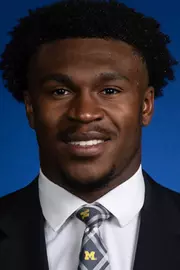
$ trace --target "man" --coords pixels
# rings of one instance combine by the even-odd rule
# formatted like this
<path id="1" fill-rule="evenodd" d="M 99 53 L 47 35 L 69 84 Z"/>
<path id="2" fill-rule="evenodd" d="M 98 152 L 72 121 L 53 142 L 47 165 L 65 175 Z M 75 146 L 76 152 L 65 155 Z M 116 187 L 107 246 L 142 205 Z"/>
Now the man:
<path id="1" fill-rule="evenodd" d="M 167 83 L 174 78 L 173 66 L 177 63 L 168 50 L 169 37 L 161 32 L 159 24 L 153 19 L 145 16 L 115 1 L 77 1 L 64 1 L 29 12 L 29 16 L 23 17 L 11 33 L 11 40 L 6 47 L 1 59 L 1 67 L 5 84 L 17 101 L 24 102 L 30 127 L 35 130 L 39 147 L 40 173 L 32 183 L 23 189 L 0 199 L 0 269 L 5 270 L 16 269 L 21 270 L 40 269 L 49 270 L 101 269 L 124 270 L 180 270 L 180 195 L 161 186 L 154 181 L 141 168 L 141 137 L 142 127 L 149 124 L 153 115 L 154 98 L 162 95 L 162 90 Z"/>

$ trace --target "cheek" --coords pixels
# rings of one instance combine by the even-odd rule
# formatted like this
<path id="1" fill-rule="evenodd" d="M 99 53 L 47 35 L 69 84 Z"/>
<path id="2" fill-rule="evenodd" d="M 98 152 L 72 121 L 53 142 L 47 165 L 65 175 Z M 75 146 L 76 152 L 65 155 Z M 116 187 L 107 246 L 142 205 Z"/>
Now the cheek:
<path id="1" fill-rule="evenodd" d="M 44 146 L 53 142 L 57 136 L 60 124 L 59 122 L 61 117 L 59 111 L 51 106 L 47 106 L 47 105 L 41 103 L 40 105 L 37 105 L 37 111 L 36 109 L 34 114 L 35 126 L 35 130 L 37 138 L 39 142 L 39 144 L 43 144 Z"/>
<path id="2" fill-rule="evenodd" d="M 129 102 L 125 101 L 120 104 L 109 108 L 108 114 L 111 120 L 116 127 L 120 132 L 121 133 L 125 134 L 129 132 L 130 133 L 134 133 L 141 125 L 141 109 L 138 101 L 129 103 L 131 102 Z"/>
<path id="3" fill-rule="evenodd" d="M 119 135 L 117 139 L 117 144 L 116 142 L 114 157 L 119 160 L 120 164 L 123 160 L 124 162 L 126 161 L 133 157 L 134 155 L 141 146 L 141 134 L 140 113 L 140 109 L 137 107 L 132 109 L 132 108 L 127 109 L 127 107 L 126 106 L 126 110 L 120 110 L 118 117 L 117 116 L 115 120 L 114 118 L 114 123 L 119 131 Z"/>
<path id="4" fill-rule="evenodd" d="M 42 101 L 40 103 L 35 106 L 35 110 L 34 115 L 37 126 L 38 127 L 39 125 L 42 126 L 49 128 L 54 127 L 57 123 L 60 116 L 59 108 L 54 106 L 54 108 L 52 105 Z"/>

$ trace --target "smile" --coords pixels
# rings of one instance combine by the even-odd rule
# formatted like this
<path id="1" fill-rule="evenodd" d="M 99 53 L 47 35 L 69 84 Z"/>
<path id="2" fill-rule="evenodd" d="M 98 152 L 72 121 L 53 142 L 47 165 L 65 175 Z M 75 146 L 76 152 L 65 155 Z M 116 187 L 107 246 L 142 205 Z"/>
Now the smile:
<path id="1" fill-rule="evenodd" d="M 93 140 L 89 140 L 83 141 L 85 140 L 74 141 L 70 141 L 65 144 L 66 145 L 66 149 L 71 155 L 79 157 L 87 157 L 85 158 L 92 157 L 96 157 L 102 155 L 105 151 L 106 153 L 106 148 L 110 141 L 111 140 L 105 140 L 95 139 L 91 139 Z"/>
<path id="2" fill-rule="evenodd" d="M 75 141 L 69 142 L 69 144 L 83 147 L 87 147 L 97 145 L 105 142 L 103 141 L 105 140 L 90 140 L 86 141 Z"/>

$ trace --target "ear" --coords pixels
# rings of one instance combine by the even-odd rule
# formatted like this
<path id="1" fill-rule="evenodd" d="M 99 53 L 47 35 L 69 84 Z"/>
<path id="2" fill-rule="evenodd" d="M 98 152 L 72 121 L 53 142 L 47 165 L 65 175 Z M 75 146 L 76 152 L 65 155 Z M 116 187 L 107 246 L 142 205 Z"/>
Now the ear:
<path id="1" fill-rule="evenodd" d="M 151 121 L 153 115 L 154 109 L 154 92 L 155 92 L 153 87 L 148 87 L 146 91 L 145 91 L 143 103 L 142 118 L 142 125 L 145 126 L 149 125 L 149 124 Z"/>
<path id="2" fill-rule="evenodd" d="M 28 119 L 29 124 L 32 129 L 35 129 L 34 113 L 32 102 L 32 99 L 30 95 L 29 91 L 24 91 L 24 100 L 26 112 L 26 115 Z"/>

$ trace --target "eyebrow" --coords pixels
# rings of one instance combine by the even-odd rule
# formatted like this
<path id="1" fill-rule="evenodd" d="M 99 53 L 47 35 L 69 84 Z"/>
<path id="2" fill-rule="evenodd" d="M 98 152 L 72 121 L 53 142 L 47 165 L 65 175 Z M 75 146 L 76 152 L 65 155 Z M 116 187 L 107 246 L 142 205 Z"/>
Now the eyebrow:
<path id="1" fill-rule="evenodd" d="M 100 76 L 99 74 L 98 79 L 104 81 L 119 80 L 125 80 L 130 81 L 129 78 L 123 75 L 118 72 L 114 72 L 116 71 L 112 72 L 106 72 L 100 73 Z"/>
<path id="2" fill-rule="evenodd" d="M 46 76 L 42 78 L 41 83 L 43 84 L 48 81 L 52 81 L 52 80 L 69 86 L 70 87 L 76 87 L 76 85 L 73 81 L 72 77 L 66 74 L 58 73 L 56 74 L 52 74 L 46 75 Z M 129 82 L 130 81 L 129 78 L 123 75 L 122 75 L 118 72 L 103 72 L 96 76 L 96 82 L 98 81 L 106 82 L 114 80 L 125 80 Z"/>
<path id="3" fill-rule="evenodd" d="M 43 84 L 47 82 L 48 81 L 54 81 L 74 87 L 74 84 L 72 79 L 69 75 L 60 73 L 53 73 L 55 74 L 50 74 L 43 77 L 41 81 L 41 84 Z"/>

